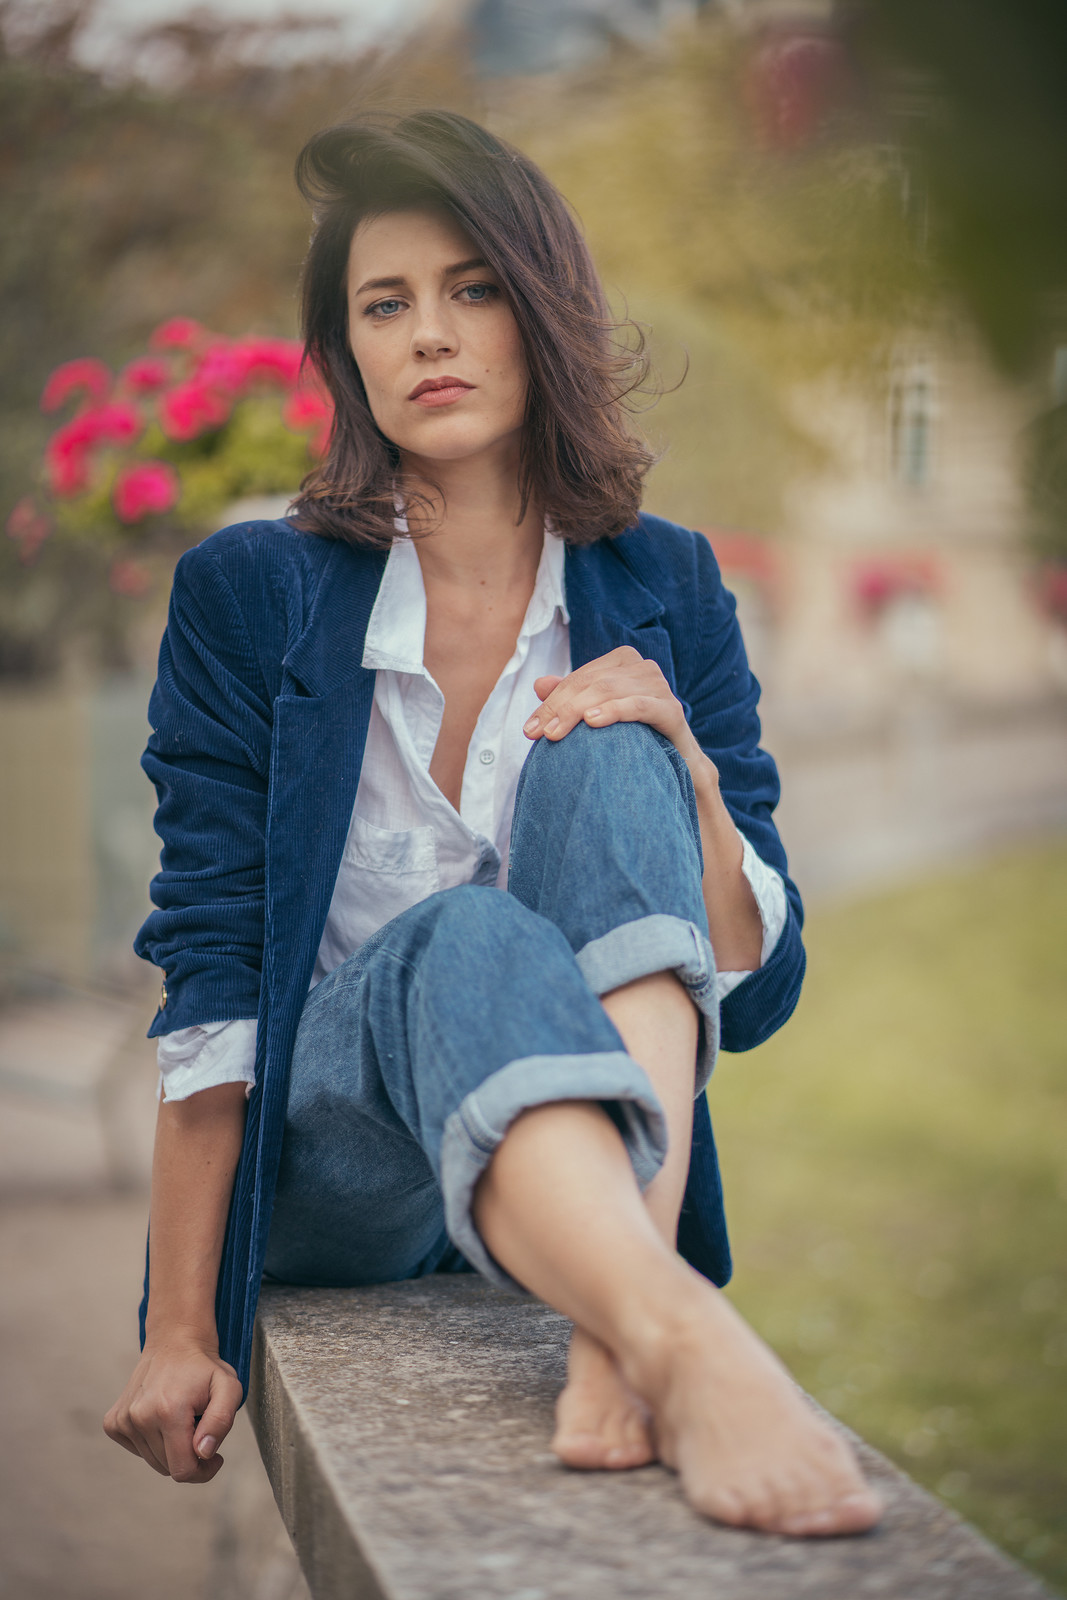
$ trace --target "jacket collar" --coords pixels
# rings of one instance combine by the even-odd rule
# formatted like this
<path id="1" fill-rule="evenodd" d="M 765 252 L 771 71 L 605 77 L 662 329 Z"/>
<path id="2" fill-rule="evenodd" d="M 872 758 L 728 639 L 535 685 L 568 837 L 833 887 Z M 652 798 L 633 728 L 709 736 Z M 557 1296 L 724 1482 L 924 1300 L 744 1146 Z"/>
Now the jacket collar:
<path id="1" fill-rule="evenodd" d="M 288 674 L 311 696 L 324 697 L 370 669 L 363 666 L 364 645 L 369 621 L 386 567 L 388 551 L 358 549 L 339 540 L 332 545 L 321 568 L 318 585 L 303 629 L 282 662 Z M 570 615 L 573 663 L 584 661 L 624 643 L 642 643 L 633 635 L 655 623 L 666 611 L 663 602 L 632 571 L 616 541 L 602 541 L 590 546 L 567 548 L 564 567 L 566 604 Z"/>
<path id="2" fill-rule="evenodd" d="M 568 548 L 565 569 L 567 599 L 573 616 L 576 605 L 585 614 L 593 613 L 613 619 L 627 629 L 635 629 L 656 621 L 665 611 L 665 605 L 631 568 L 624 557 L 620 542 L 604 540 L 592 545 Z"/>
<path id="3" fill-rule="evenodd" d="M 356 548 L 342 541 L 334 542 L 320 570 L 319 581 L 303 630 L 284 656 L 283 667 L 310 695 L 320 697 L 333 692 L 364 672 L 362 657 L 368 623 L 384 572 L 388 552 Z"/>

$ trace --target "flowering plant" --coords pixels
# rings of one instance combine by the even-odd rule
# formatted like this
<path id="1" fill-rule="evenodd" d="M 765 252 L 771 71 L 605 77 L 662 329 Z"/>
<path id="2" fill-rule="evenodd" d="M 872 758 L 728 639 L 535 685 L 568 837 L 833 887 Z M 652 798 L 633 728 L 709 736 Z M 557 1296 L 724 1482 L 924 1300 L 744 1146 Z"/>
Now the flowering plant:
<path id="1" fill-rule="evenodd" d="M 943 588 L 942 576 L 936 560 L 924 554 L 904 553 L 865 560 L 854 567 L 850 578 L 853 598 L 862 614 L 869 619 L 876 619 L 894 602 L 904 597 L 936 598 Z"/>
<path id="2" fill-rule="evenodd" d="M 44 451 L 42 492 L 24 497 L 9 515 L 7 529 L 24 564 L 34 563 L 47 539 L 55 535 L 96 546 L 108 561 L 108 585 L 114 593 L 135 598 L 152 586 L 152 571 L 143 558 L 168 534 L 200 535 L 228 504 L 247 494 L 294 493 L 311 460 L 324 451 L 332 420 L 332 404 L 316 373 L 303 360 L 299 341 L 270 337 L 223 338 L 187 318 L 174 318 L 154 330 L 147 350 L 117 373 L 91 357 L 69 361 L 52 373 L 42 394 L 42 410 L 51 414 L 73 405 L 73 413 L 51 436 Z"/>
<path id="3" fill-rule="evenodd" d="M 1036 584 L 1038 603 L 1047 616 L 1056 622 L 1067 625 L 1067 561 L 1054 561 L 1045 562 L 1038 571 Z"/>

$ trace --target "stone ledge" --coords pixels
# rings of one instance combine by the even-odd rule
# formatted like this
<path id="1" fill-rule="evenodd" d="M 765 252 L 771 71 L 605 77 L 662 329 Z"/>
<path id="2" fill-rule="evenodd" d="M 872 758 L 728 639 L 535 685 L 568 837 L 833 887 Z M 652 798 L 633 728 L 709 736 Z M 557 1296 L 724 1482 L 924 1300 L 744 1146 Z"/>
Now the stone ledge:
<path id="1" fill-rule="evenodd" d="M 658 1466 L 622 1474 L 568 1472 L 548 1450 L 553 1402 L 562 1383 L 569 1323 L 541 1304 L 502 1294 L 471 1275 L 435 1277 L 359 1290 L 264 1289 L 257 1326 L 249 1409 L 271 1483 L 315 1600 L 663 1600 L 672 1596 L 721 1600 L 1046 1600 L 1048 1591 L 869 1447 L 857 1441 L 865 1469 L 888 1501 L 886 1519 L 874 1534 L 844 1540 L 794 1541 L 727 1529 L 701 1519 L 686 1506 L 673 1475 Z"/>

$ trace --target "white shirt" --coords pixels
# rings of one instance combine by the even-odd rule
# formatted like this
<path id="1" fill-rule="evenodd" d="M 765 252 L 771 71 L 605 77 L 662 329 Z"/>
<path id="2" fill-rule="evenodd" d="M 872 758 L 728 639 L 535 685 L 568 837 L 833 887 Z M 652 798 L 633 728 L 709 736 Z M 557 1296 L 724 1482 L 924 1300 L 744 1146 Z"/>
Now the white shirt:
<path id="1" fill-rule="evenodd" d="M 564 542 L 547 529 L 534 589 L 513 653 L 482 709 L 468 748 L 458 812 L 431 778 L 429 768 L 442 720 L 445 698 L 423 663 L 427 600 L 417 551 L 410 539 L 398 538 L 392 546 L 367 629 L 362 665 L 376 671 L 375 690 L 360 778 L 348 834 L 314 968 L 312 987 L 349 957 L 384 923 L 437 890 L 473 882 L 506 888 L 509 838 L 518 776 L 532 746 L 521 727 L 538 703 L 533 680 L 546 675 L 565 676 L 570 670 L 569 617 L 564 590 Z M 175 1101 L 220 1083 L 242 1081 L 252 1089 L 257 1023 L 250 1019 L 194 1025 L 160 1037 L 157 1055 L 166 1099 Z M 742 868 L 752 888 L 763 926 L 761 965 L 771 956 L 787 917 L 782 878 L 743 840 Z M 720 1001 L 750 974 L 730 971 L 716 977 Z"/>

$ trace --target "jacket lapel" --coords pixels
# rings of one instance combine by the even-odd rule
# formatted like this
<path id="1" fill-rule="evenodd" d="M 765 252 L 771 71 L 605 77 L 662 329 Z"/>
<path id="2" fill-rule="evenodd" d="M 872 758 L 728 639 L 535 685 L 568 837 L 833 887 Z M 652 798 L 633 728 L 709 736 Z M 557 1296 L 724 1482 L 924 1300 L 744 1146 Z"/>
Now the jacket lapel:
<path id="1" fill-rule="evenodd" d="M 635 647 L 643 657 L 657 661 L 673 691 L 677 689 L 669 635 L 659 622 L 665 606 L 633 573 L 625 563 L 617 545 L 603 542 L 596 545 L 567 550 L 565 566 L 565 591 L 570 620 L 571 668 L 576 668 L 625 644 Z"/>
<path id="2" fill-rule="evenodd" d="M 326 564 L 305 629 L 285 657 L 282 691 L 275 703 L 267 841 L 266 887 L 268 987 L 276 1003 L 283 996 L 306 994 L 352 814 L 373 700 L 375 672 L 362 666 L 365 634 L 386 561 L 385 552 L 366 552 L 338 543 Z"/>

